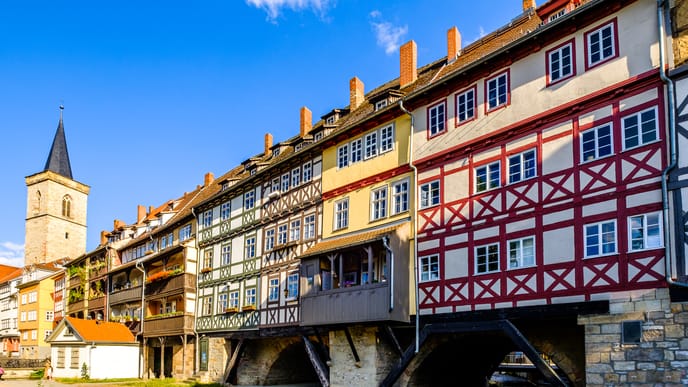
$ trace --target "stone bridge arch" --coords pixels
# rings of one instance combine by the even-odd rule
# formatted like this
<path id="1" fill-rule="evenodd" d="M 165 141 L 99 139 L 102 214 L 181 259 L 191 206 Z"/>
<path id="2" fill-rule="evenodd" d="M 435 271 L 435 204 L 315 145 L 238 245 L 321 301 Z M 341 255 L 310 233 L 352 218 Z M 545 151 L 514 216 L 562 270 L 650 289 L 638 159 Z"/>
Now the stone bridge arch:
<path id="1" fill-rule="evenodd" d="M 306 352 L 303 342 L 300 337 L 289 337 L 283 338 L 269 337 L 271 338 L 251 340 L 246 346 L 237 370 L 237 384 L 242 385 L 270 385 L 318 383 L 318 379 Z"/>

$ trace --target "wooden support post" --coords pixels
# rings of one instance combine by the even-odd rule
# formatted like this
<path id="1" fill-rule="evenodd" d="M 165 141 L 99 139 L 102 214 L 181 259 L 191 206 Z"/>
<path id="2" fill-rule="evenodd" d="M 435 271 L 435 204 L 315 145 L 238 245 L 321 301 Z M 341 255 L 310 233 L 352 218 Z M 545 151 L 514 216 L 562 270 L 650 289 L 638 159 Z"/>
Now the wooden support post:
<path id="1" fill-rule="evenodd" d="M 389 325 L 384 325 L 383 330 L 391 341 L 392 345 L 399 356 L 403 356 L 403 351 L 393 331 Z"/>
<path id="2" fill-rule="evenodd" d="M 329 371 L 317 355 L 317 352 L 308 338 L 302 335 L 301 336 L 308 356 L 318 377 L 320 382 L 323 387 L 329 387 Z"/>
<path id="3" fill-rule="evenodd" d="M 411 343 L 413 344 L 409 345 L 397 363 L 390 371 L 385 379 L 381 382 L 380 386 L 385 387 L 392 386 L 406 369 L 416 354 L 415 349 L 415 343 Z M 421 331 L 418 338 L 419 342 L 419 348 L 423 345 L 428 336 L 429 326 L 425 326 Z"/>
<path id="4" fill-rule="evenodd" d="M 355 360 L 355 365 L 360 368 L 361 366 L 360 359 L 356 349 L 349 331 L 347 327 L 344 327 L 344 332 L 347 339 L 349 345 L 352 351 L 353 356 Z"/>
<path id="5" fill-rule="evenodd" d="M 228 383 L 228 379 L 230 376 L 231 372 L 234 367 L 239 355 L 240 351 L 242 348 L 244 340 L 243 338 L 240 338 L 232 354 L 232 355 L 229 359 L 222 379 L 224 383 Z"/>
<path id="6" fill-rule="evenodd" d="M 329 351 L 323 340 L 321 335 L 317 328 L 314 328 L 315 335 L 318 341 L 319 347 L 321 354 L 321 355 L 325 360 L 326 364 L 329 366 L 331 362 L 331 359 L 329 355 Z"/>

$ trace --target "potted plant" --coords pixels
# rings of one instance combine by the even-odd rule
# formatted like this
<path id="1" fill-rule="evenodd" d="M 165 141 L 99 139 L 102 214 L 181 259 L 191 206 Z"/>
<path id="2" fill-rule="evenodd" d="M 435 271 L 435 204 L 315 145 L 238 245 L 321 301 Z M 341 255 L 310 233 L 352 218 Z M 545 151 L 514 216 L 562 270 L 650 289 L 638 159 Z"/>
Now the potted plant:
<path id="1" fill-rule="evenodd" d="M 239 308 L 237 307 L 228 307 L 223 311 L 226 313 L 237 313 L 239 312 Z"/>
<path id="2" fill-rule="evenodd" d="M 242 307 L 242 311 L 254 311 L 256 310 L 256 306 L 254 305 L 246 305 Z"/>

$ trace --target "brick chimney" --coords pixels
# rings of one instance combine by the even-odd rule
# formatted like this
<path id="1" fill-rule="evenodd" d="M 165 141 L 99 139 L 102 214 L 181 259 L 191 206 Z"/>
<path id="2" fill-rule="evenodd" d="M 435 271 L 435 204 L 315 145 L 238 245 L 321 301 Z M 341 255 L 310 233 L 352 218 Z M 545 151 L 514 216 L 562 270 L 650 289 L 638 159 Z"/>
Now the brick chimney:
<path id="1" fill-rule="evenodd" d="M 145 206 L 141 205 L 138 205 L 137 208 L 137 224 L 140 224 L 146 216 L 146 210 Z"/>
<path id="2" fill-rule="evenodd" d="M 455 26 L 448 30 L 447 35 L 447 62 L 454 60 L 459 55 L 461 48 L 461 35 L 457 27 Z"/>
<path id="3" fill-rule="evenodd" d="M 106 243 L 107 245 L 109 232 L 104 230 L 100 232 L 100 245 L 105 245 Z"/>
<path id="4" fill-rule="evenodd" d="M 312 112 L 305 106 L 300 109 L 300 137 L 303 138 L 311 131 L 312 127 Z"/>
<path id="5" fill-rule="evenodd" d="M 114 230 L 118 230 L 126 226 L 126 225 L 123 221 L 116 219 L 115 219 L 113 223 L 113 228 Z"/>
<path id="6" fill-rule="evenodd" d="M 204 187 L 208 187 L 214 180 L 214 176 L 213 173 L 209 172 L 207 172 L 204 176 Z"/>
<path id="7" fill-rule="evenodd" d="M 400 47 L 400 87 L 402 88 L 414 82 L 417 78 L 417 47 L 414 41 L 411 40 Z"/>
<path id="8" fill-rule="evenodd" d="M 271 152 L 271 148 L 273 145 L 273 137 L 270 133 L 266 133 L 264 139 L 264 155 L 267 156 L 271 155 L 272 151 Z"/>
<path id="9" fill-rule="evenodd" d="M 365 100 L 364 87 L 364 83 L 357 77 L 353 77 L 350 81 L 350 110 L 352 111 L 359 107 Z"/>
<path id="10" fill-rule="evenodd" d="M 531 9 L 534 9 L 536 6 L 535 0 L 523 0 L 522 5 L 523 3 L 523 11 L 525 12 Z"/>

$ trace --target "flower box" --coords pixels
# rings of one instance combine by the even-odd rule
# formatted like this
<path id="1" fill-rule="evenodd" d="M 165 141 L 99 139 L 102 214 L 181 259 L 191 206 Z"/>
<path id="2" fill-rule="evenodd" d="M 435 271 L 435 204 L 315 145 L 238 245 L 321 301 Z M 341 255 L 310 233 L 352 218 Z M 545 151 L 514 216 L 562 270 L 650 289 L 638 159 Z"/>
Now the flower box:
<path id="1" fill-rule="evenodd" d="M 242 311 L 254 311 L 256 310 L 256 306 L 254 305 L 247 305 L 242 307 Z"/>
<path id="2" fill-rule="evenodd" d="M 200 272 L 203 273 L 208 273 L 212 271 L 212 268 L 210 267 L 206 267 L 202 268 Z"/>
<path id="3" fill-rule="evenodd" d="M 237 307 L 228 307 L 230 308 L 225 308 L 224 312 L 227 313 L 237 313 L 239 312 L 239 308 Z"/>

